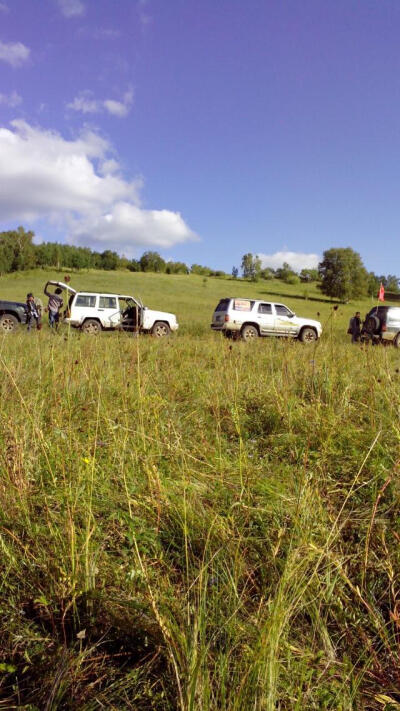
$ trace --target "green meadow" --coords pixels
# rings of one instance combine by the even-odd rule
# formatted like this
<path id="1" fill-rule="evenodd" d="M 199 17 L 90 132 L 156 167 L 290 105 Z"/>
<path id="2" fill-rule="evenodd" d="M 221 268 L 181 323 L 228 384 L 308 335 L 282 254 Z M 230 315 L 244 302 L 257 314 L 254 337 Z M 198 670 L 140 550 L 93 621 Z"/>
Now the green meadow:
<path id="1" fill-rule="evenodd" d="M 134 273 L 91 272 L 71 274 L 71 287 L 138 295 L 147 306 L 177 313 L 179 333 L 165 340 L 114 332 L 91 338 L 62 326 L 58 333 L 24 331 L 0 337 L 0 568 L 0 708 L 36 711 L 116 709 L 170 711 L 393 711 L 400 708 L 400 595 L 399 590 L 400 536 L 400 352 L 392 347 L 351 346 L 346 331 L 349 318 L 357 309 L 364 315 L 374 303 L 368 300 L 344 305 L 330 302 L 312 285 L 287 285 L 275 280 L 250 283 L 228 279 Z M 284 302 L 298 314 L 320 319 L 324 327 L 322 339 L 313 346 L 277 339 L 260 339 L 254 343 L 231 342 L 210 331 L 210 317 L 219 297 L 248 296 Z M 37 271 L 0 278 L 0 297 L 24 301 L 28 290 L 42 297 L 45 280 L 65 278 L 62 272 Z"/>

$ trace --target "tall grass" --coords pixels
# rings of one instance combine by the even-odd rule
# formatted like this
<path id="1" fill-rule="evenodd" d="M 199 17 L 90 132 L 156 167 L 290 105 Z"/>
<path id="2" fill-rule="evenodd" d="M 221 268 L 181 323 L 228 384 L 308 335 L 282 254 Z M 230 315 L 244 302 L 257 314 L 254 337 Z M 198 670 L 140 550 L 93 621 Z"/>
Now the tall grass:
<path id="1" fill-rule="evenodd" d="M 146 709 L 191 711 L 396 709 L 400 704 L 398 570 L 400 533 L 398 503 L 400 372 L 396 349 L 351 347 L 340 335 L 336 312 L 327 304 L 327 335 L 316 348 L 273 339 L 251 344 L 231 343 L 204 331 L 200 338 L 188 333 L 166 341 L 115 334 L 94 339 L 63 330 L 56 336 L 44 331 L 1 338 L 0 503 L 1 582 L 0 587 L 0 708 L 51 709 Z"/>

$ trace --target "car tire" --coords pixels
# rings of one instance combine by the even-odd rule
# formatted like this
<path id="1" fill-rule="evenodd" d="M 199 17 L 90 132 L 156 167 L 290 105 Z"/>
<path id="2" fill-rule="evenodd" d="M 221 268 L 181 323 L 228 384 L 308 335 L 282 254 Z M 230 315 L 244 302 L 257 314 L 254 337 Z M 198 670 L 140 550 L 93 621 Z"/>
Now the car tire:
<path id="1" fill-rule="evenodd" d="M 167 337 L 170 333 L 170 328 L 168 324 L 164 322 L 158 321 L 156 321 L 153 326 L 151 331 L 153 336 L 157 338 Z"/>
<path id="2" fill-rule="evenodd" d="M 398 333 L 395 337 L 393 343 L 396 348 L 400 348 L 400 333 Z"/>
<path id="3" fill-rule="evenodd" d="M 102 330 L 101 325 L 97 320 L 93 319 L 86 319 L 82 325 L 81 328 L 82 332 L 89 335 L 98 335 L 101 331 Z"/>
<path id="4" fill-rule="evenodd" d="M 379 317 L 376 315 L 370 315 L 367 319 L 364 326 L 364 330 L 371 334 L 376 334 L 380 331 L 381 325 Z"/>
<path id="5" fill-rule="evenodd" d="M 301 331 L 299 336 L 299 340 L 303 343 L 311 343 L 316 341 L 317 339 L 317 335 L 314 329 L 310 327 L 304 327 Z"/>
<path id="6" fill-rule="evenodd" d="M 13 315 L 8 313 L 0 315 L 0 332 L 8 334 L 14 331 L 18 328 L 19 322 L 17 318 Z"/>
<path id="7" fill-rule="evenodd" d="M 241 336 L 242 340 L 247 341 L 252 341 L 259 337 L 259 333 L 256 326 L 255 326 L 251 324 L 247 324 L 242 327 L 241 332 Z"/>

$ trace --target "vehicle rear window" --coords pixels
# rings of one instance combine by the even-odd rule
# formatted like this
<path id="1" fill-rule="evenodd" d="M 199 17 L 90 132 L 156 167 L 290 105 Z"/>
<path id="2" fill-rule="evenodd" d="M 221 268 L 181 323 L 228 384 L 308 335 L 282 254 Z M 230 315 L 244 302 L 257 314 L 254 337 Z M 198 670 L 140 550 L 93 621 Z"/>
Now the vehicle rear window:
<path id="1" fill-rule="evenodd" d="M 368 316 L 372 315 L 376 315 L 380 317 L 386 316 L 388 310 L 388 306 L 374 306 L 367 315 Z"/>
<path id="2" fill-rule="evenodd" d="M 269 303 L 260 303 L 258 307 L 258 313 L 265 314 L 272 314 L 272 305 Z"/>
<path id="3" fill-rule="evenodd" d="M 252 301 L 244 299 L 235 299 L 233 305 L 233 309 L 237 311 L 251 311 L 254 305 L 254 301 Z"/>
<path id="4" fill-rule="evenodd" d="M 102 296 L 100 296 L 99 303 L 99 308 L 104 308 L 117 309 L 117 301 L 116 297 Z"/>
<path id="5" fill-rule="evenodd" d="M 230 299 L 226 298 L 228 299 L 222 299 L 218 304 L 215 310 L 216 311 L 227 311 L 229 305 Z"/>
<path id="6" fill-rule="evenodd" d="M 89 307 L 94 308 L 96 304 L 96 296 L 94 295 L 78 295 L 75 302 L 75 306 L 85 307 Z"/>

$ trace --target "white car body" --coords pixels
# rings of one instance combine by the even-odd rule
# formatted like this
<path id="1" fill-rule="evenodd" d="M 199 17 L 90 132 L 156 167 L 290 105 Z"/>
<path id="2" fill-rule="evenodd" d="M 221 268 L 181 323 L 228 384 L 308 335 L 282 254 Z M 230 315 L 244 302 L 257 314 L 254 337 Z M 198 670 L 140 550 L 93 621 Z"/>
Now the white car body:
<path id="1" fill-rule="evenodd" d="M 95 323 L 100 324 L 97 330 L 129 330 L 139 332 L 151 332 L 157 335 L 166 335 L 170 331 L 176 331 L 178 327 L 176 316 L 171 313 L 149 309 L 132 296 L 105 292 L 77 291 L 68 285 L 62 282 L 49 281 L 48 284 L 65 290 L 70 295 L 64 321 L 73 327 L 80 328 L 89 332 L 96 332 Z M 93 326 L 92 330 L 84 327 L 90 322 Z M 129 311 L 131 312 L 130 317 L 125 314 Z"/>
<path id="2" fill-rule="evenodd" d="M 322 330 L 321 322 L 311 319 L 299 317 L 284 304 L 253 299 L 233 298 L 221 299 L 213 315 L 211 326 L 213 330 L 220 331 L 229 336 L 236 336 L 240 335 L 247 340 L 246 333 L 252 338 L 256 336 L 276 336 L 298 338 L 305 341 L 317 340 L 321 336 Z"/>

